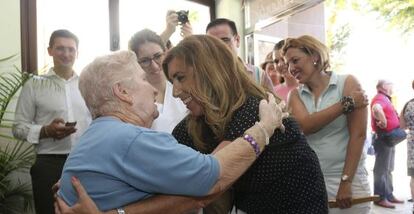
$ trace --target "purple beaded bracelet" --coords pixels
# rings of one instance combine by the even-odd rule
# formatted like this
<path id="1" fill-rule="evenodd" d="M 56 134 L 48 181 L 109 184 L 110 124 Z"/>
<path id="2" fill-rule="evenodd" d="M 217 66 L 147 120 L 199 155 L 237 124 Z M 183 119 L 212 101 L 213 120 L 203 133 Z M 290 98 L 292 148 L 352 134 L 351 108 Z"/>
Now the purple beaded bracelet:
<path id="1" fill-rule="evenodd" d="M 248 134 L 245 134 L 243 138 L 245 140 L 252 146 L 256 155 L 256 159 L 260 154 L 260 150 L 259 146 L 252 136 Z"/>

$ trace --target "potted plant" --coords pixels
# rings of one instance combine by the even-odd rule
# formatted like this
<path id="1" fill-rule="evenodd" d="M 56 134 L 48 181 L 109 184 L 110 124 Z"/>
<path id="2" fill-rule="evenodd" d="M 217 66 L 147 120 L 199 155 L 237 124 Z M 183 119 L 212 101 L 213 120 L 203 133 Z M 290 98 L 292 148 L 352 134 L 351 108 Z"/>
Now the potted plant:
<path id="1" fill-rule="evenodd" d="M 0 128 L 2 132 L 0 132 L 0 141 L 2 145 L 0 147 L 0 213 L 19 214 L 33 210 L 31 186 L 29 182 L 23 182 L 13 179 L 13 174 L 17 172 L 29 169 L 35 160 L 35 155 L 33 146 L 28 146 L 23 141 L 15 139 L 9 134 L 4 132 L 11 129 L 13 121 L 10 117 L 11 113 L 8 109 L 9 105 L 13 98 L 26 81 L 32 76 L 21 71 L 14 65 L 14 72 L 0 72 Z M 12 59 L 16 57 L 16 55 L 0 59 L 0 64 L 4 65 Z"/>

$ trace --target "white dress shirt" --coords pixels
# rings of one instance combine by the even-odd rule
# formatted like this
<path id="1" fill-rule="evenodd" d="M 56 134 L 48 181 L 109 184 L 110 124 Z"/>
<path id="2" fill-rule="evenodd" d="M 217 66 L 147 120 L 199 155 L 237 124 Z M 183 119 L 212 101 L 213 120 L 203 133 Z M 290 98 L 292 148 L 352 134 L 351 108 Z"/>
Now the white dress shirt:
<path id="1" fill-rule="evenodd" d="M 79 77 L 75 72 L 70 79 L 66 80 L 58 76 L 51 68 L 46 75 L 33 78 L 26 82 L 22 89 L 16 108 L 15 122 L 13 126 L 13 133 L 15 137 L 29 142 L 34 144 L 38 154 L 68 154 L 73 146 L 77 143 L 79 138 L 89 125 L 91 121 L 91 116 L 80 93 L 78 86 Z M 44 138 L 39 140 L 40 132 L 42 126 L 50 124 L 56 118 L 61 118 L 68 122 L 76 122 L 76 132 L 60 140 L 55 140 L 51 138 Z"/>
<path id="2" fill-rule="evenodd" d="M 159 117 L 155 120 L 153 122 L 151 129 L 164 132 L 171 133 L 177 124 L 187 115 L 188 111 L 186 107 L 180 99 L 173 97 L 173 87 L 171 83 L 167 81 L 166 84 L 166 88 L 164 96 L 164 104 L 156 103 L 159 113 Z"/>

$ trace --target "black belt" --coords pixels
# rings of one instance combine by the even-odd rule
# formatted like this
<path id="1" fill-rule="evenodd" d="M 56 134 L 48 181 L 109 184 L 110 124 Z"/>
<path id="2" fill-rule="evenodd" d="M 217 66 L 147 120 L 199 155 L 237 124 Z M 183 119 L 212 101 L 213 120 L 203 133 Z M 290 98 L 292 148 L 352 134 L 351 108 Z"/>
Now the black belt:
<path id="1" fill-rule="evenodd" d="M 37 157 L 40 158 L 67 158 L 68 156 L 68 154 L 37 154 Z"/>

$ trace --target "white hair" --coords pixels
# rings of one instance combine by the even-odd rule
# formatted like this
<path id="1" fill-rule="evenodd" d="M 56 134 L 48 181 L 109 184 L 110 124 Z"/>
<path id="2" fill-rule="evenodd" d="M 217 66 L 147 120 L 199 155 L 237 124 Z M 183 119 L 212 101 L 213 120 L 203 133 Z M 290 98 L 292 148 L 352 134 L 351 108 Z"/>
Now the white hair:
<path id="1" fill-rule="evenodd" d="M 79 89 L 91 114 L 93 119 L 111 112 L 118 112 L 123 111 L 121 102 L 114 94 L 112 88 L 116 83 L 125 82 L 131 82 L 132 77 L 139 68 L 136 56 L 132 51 L 119 51 L 108 55 L 98 57 L 84 68 L 80 76 L 79 83 Z"/>

